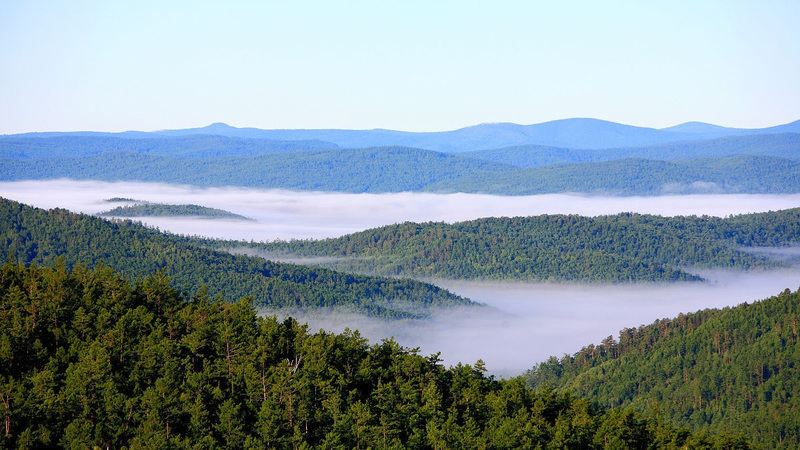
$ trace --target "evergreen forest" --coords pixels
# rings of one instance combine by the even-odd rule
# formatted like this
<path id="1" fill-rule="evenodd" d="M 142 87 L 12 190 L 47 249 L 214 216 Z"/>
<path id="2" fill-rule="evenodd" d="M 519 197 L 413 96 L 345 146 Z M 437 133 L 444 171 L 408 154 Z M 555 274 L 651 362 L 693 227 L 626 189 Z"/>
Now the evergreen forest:
<path id="1" fill-rule="evenodd" d="M 797 246 L 800 242 L 800 209 L 728 217 L 692 216 L 668 217 L 626 213 L 609 216 L 547 215 L 528 217 L 494 217 L 456 223 L 405 223 L 387 226 L 325 240 L 297 240 L 256 244 L 243 242 L 206 242 L 212 246 L 230 248 L 242 247 L 255 248 L 274 258 L 287 258 L 302 263 L 306 257 L 309 263 L 343 270 L 382 275 L 456 279 L 595 282 L 700 281 L 701 277 L 691 274 L 691 268 L 729 268 L 745 270 L 758 270 L 780 264 L 757 250 L 763 247 Z"/>
<path id="2" fill-rule="evenodd" d="M 531 387 L 552 387 L 556 392 L 571 393 L 604 407 L 630 408 L 655 414 L 670 424 L 713 433 L 738 429 L 768 448 L 794 449 L 800 447 L 800 356 L 800 293 L 787 289 L 776 296 L 750 304 L 746 303 L 730 308 L 704 310 L 670 319 L 659 320 L 649 325 L 620 330 L 619 339 L 609 336 L 600 343 L 587 346 L 574 354 L 555 357 L 536 365 L 523 376 Z"/>
<path id="3" fill-rule="evenodd" d="M 230 254 L 186 243 L 179 238 L 131 221 L 113 221 L 58 209 L 47 210 L 32 208 L 10 200 L 0 199 L 0 257 L 22 263 L 52 266 L 61 259 L 69 268 L 81 262 L 91 267 L 101 263 L 113 267 L 131 281 L 158 272 L 171 277 L 174 287 L 191 292 L 204 288 L 212 298 L 218 295 L 231 299 L 251 296 L 258 307 L 277 309 L 302 309 L 313 308 L 345 310 L 385 318 L 416 318 L 424 316 L 432 307 L 478 306 L 474 303 L 433 285 L 407 279 L 372 277 L 268 261 L 261 258 Z"/>
<path id="4" fill-rule="evenodd" d="M 91 270 L 81 263 L 68 270 L 63 263 L 49 268 L 6 263 L 0 270 L 0 444 L 4 448 L 284 448 L 557 449 L 678 448 L 711 449 L 752 448 L 741 433 L 704 434 L 669 425 L 654 416 L 622 408 L 608 410 L 566 393 L 527 387 L 521 379 L 499 380 L 485 376 L 482 361 L 443 368 L 437 355 L 423 356 L 390 340 L 370 345 L 354 331 L 341 334 L 313 333 L 293 320 L 259 316 L 249 300 L 211 299 L 202 290 L 188 297 L 173 288 L 162 272 L 143 277 L 132 283 L 105 265 Z"/>

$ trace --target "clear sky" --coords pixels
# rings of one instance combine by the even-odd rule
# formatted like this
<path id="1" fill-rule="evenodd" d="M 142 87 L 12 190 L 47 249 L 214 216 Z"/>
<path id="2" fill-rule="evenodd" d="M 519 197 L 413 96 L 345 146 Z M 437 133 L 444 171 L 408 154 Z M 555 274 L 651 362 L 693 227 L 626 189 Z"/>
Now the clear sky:
<path id="1" fill-rule="evenodd" d="M 385 128 L 416 131 L 448 130 L 486 122 L 536 123 L 570 117 L 591 117 L 635 125 L 660 128 L 695 120 L 736 127 L 757 128 L 800 120 L 800 1 L 567 1 L 212 1 L 48 1 L 4 0 L 0 2 L 0 134 L 34 131 L 95 130 L 99 131 L 150 130 L 204 126 L 214 122 L 262 128 Z"/>

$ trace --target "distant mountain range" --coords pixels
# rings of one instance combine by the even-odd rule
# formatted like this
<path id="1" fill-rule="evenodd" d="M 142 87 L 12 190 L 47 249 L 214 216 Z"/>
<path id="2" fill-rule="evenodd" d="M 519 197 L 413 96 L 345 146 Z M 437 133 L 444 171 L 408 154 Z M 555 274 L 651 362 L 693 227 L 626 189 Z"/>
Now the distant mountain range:
<path id="1" fill-rule="evenodd" d="M 177 183 L 204 187 L 219 186 L 361 193 L 403 192 L 408 191 L 489 193 L 499 195 L 525 195 L 565 192 L 578 192 L 609 195 L 650 195 L 704 193 L 800 193 L 800 121 L 760 130 L 731 129 L 703 123 L 688 123 L 663 130 L 631 126 L 591 119 L 570 119 L 535 125 L 487 124 L 444 132 L 418 133 L 383 130 L 263 130 L 215 124 L 201 128 L 153 132 L 95 133 L 40 133 L 0 136 L 0 181 L 63 179 Z"/>
<path id="2" fill-rule="evenodd" d="M 79 132 L 54 132 L 8 135 L 0 137 L 0 141 L 15 138 L 76 136 L 113 137 L 128 139 L 166 138 L 199 135 L 223 136 L 233 138 L 262 139 L 274 141 L 311 141 L 315 148 L 360 148 L 384 146 L 404 146 L 446 152 L 456 152 L 491 149 L 513 146 L 536 145 L 577 149 L 595 149 L 649 146 L 669 143 L 697 141 L 724 137 L 792 133 L 800 133 L 800 120 L 783 125 L 758 129 L 738 129 L 697 122 L 691 122 L 664 129 L 646 128 L 587 118 L 572 118 L 530 125 L 521 125 L 510 123 L 481 124 L 450 131 L 432 132 L 411 132 L 381 129 L 365 130 L 323 129 L 279 129 L 237 128 L 221 123 L 198 128 L 149 132 L 131 131 L 119 133 Z"/>

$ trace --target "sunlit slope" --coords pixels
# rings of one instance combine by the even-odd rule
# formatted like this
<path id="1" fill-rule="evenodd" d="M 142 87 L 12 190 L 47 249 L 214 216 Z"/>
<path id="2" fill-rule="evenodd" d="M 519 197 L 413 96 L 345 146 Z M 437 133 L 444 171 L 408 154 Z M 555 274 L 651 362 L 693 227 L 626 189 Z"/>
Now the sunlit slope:
<path id="1" fill-rule="evenodd" d="M 800 293 L 786 289 L 782 294 L 762 301 L 721 310 L 706 310 L 621 331 L 618 342 L 610 337 L 598 345 L 591 345 L 572 355 L 551 359 L 534 367 L 524 376 L 532 386 L 550 386 L 575 393 L 603 406 L 623 406 L 656 413 L 675 425 L 687 425 L 699 431 L 741 430 L 768 448 L 795 449 L 800 445 L 800 356 Z"/>
<path id="2" fill-rule="evenodd" d="M 796 244 L 800 239 L 800 208 L 778 212 L 738 216 L 725 219 L 710 217 L 667 217 L 633 214 L 592 217 L 572 215 L 549 215 L 508 218 L 487 218 L 453 224 L 439 223 L 405 223 L 368 230 L 333 239 L 266 243 L 254 245 L 268 254 L 286 257 L 332 257 L 315 263 L 342 269 L 374 274 L 465 279 L 555 280 L 564 281 L 662 281 L 695 280 L 700 278 L 679 269 L 685 267 L 719 267 L 745 269 L 769 266 L 770 261 L 740 249 L 747 246 L 770 246 Z"/>
<path id="3" fill-rule="evenodd" d="M 175 238 L 130 222 L 113 222 L 90 216 L 71 213 L 63 209 L 45 210 L 33 208 L 0 198 L 0 258 L 7 258 L 27 264 L 52 265 L 60 257 L 69 266 L 81 262 L 92 267 L 101 262 L 112 267 L 131 279 L 161 270 L 173 279 L 174 285 L 193 293 L 204 285 L 211 296 L 219 294 L 231 299 L 252 297 L 257 305 L 276 308 L 335 308 L 384 317 L 415 317 L 433 306 L 467 305 L 473 303 L 434 286 L 416 281 L 360 276 L 323 269 L 269 262 L 262 259 L 217 252 L 180 242 Z"/>

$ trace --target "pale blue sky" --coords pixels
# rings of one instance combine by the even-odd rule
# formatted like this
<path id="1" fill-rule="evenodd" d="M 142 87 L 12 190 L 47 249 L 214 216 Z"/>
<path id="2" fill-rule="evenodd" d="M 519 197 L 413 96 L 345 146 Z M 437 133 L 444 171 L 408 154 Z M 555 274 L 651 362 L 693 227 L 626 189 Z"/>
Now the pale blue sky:
<path id="1" fill-rule="evenodd" d="M 149 130 L 203 126 L 218 121 L 241 127 L 278 128 L 386 128 L 417 131 L 453 129 L 485 122 L 536 123 L 569 117 L 590 117 L 659 128 L 695 120 L 737 127 L 762 127 L 800 120 L 800 3 L 796 1 L 483 1 L 240 1 L 236 2 L 168 1 L 5 1 L 0 2 L 0 133 L 54 130 Z"/>

